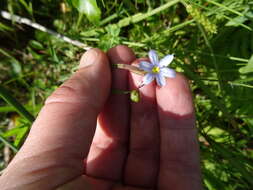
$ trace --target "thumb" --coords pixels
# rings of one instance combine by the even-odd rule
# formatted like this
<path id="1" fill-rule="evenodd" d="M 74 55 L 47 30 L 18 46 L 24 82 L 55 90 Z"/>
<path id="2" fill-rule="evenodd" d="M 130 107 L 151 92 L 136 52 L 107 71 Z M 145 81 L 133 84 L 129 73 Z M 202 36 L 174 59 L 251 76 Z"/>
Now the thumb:
<path id="1" fill-rule="evenodd" d="M 111 80 L 109 64 L 106 56 L 100 49 L 91 49 L 83 55 L 77 72 L 68 80 L 57 89 L 46 101 L 45 105 L 42 109 L 33 125 L 26 141 L 21 149 L 7 169 L 5 173 L 10 175 L 13 180 L 16 175 L 19 181 L 18 172 L 22 173 L 22 180 L 28 180 L 24 177 L 24 173 L 32 173 L 36 175 L 28 175 L 28 178 L 33 181 L 39 181 L 41 174 L 43 177 L 43 181 L 47 179 L 47 185 L 52 181 L 51 185 L 67 180 L 79 175 L 83 172 L 83 159 L 87 156 L 94 133 L 96 125 L 96 119 L 108 96 L 110 91 L 110 84 Z M 51 177 L 57 173 L 54 169 L 52 175 L 47 173 L 48 168 L 60 167 L 62 173 L 62 167 L 66 167 L 71 170 L 56 178 Z M 47 174 L 45 178 L 45 171 Z"/>

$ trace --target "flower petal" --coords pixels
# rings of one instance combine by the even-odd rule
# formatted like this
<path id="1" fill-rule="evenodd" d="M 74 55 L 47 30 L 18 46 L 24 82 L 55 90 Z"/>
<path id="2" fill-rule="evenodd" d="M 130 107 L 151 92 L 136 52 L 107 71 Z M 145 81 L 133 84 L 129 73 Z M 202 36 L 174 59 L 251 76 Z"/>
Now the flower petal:
<path id="1" fill-rule="evenodd" d="M 155 50 L 150 50 L 148 54 L 149 56 L 149 58 L 152 64 L 154 65 L 158 65 L 159 63 L 158 55 L 157 54 Z"/>
<path id="2" fill-rule="evenodd" d="M 166 78 L 162 75 L 164 74 L 160 73 L 155 76 L 156 77 L 156 81 L 159 86 L 165 86 L 166 84 Z"/>
<path id="3" fill-rule="evenodd" d="M 173 61 L 174 57 L 174 56 L 172 53 L 171 55 L 167 55 L 163 58 L 160 60 L 159 65 L 160 67 L 167 66 Z"/>
<path id="4" fill-rule="evenodd" d="M 151 72 L 151 71 L 153 67 L 154 66 L 150 63 L 146 61 L 141 61 L 139 64 L 139 68 L 145 71 L 150 72 Z"/>
<path id="5" fill-rule="evenodd" d="M 175 70 L 170 68 L 164 67 L 163 66 L 160 70 L 160 72 L 161 72 L 163 76 L 171 78 L 175 78 L 176 74 Z"/>
<path id="6" fill-rule="evenodd" d="M 146 85 L 150 83 L 154 80 L 155 76 L 151 73 L 147 73 L 143 78 L 143 84 Z"/>

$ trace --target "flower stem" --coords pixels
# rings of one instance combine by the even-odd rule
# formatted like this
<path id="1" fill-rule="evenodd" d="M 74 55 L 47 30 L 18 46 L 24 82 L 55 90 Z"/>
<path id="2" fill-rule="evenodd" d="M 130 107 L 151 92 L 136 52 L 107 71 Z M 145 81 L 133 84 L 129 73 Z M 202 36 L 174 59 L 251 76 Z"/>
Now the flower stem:
<path id="1" fill-rule="evenodd" d="M 115 94 L 130 94 L 131 92 L 132 91 L 128 91 L 117 89 L 112 89 L 112 93 Z"/>
<path id="2" fill-rule="evenodd" d="M 132 65 L 122 64 L 113 64 L 113 66 L 112 64 L 113 68 L 120 69 L 128 70 L 129 71 L 136 74 L 144 76 L 146 72 L 142 70 L 141 70 L 137 67 Z"/>

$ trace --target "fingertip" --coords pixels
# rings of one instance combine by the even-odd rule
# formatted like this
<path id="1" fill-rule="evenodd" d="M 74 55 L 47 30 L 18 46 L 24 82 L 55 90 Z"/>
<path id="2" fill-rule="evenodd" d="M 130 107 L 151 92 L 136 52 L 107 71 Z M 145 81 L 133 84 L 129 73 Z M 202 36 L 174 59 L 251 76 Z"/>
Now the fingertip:
<path id="1" fill-rule="evenodd" d="M 124 62 L 122 63 L 129 64 L 136 59 L 135 55 L 132 49 L 124 45 L 118 45 L 108 50 L 107 54 L 109 58 L 110 62 L 114 64 Z"/>
<path id="2" fill-rule="evenodd" d="M 136 58 L 134 52 L 128 47 L 124 45 L 118 45 L 108 50 L 107 55 L 111 64 L 129 64 L 135 60 Z M 127 90 L 128 88 L 128 71 L 121 69 L 113 69 L 112 72 L 112 87 L 116 89 Z"/>
<path id="3" fill-rule="evenodd" d="M 189 84 L 189 80 L 181 73 L 177 72 L 175 78 L 167 78 L 167 82 L 165 88 L 172 88 L 176 90 L 173 92 L 183 92 L 189 95 L 191 95 L 191 92 Z"/>
<path id="4" fill-rule="evenodd" d="M 192 94 L 190 88 L 188 80 L 183 74 L 179 73 L 177 73 L 175 78 L 167 78 L 166 85 L 162 87 L 158 87 L 156 88 L 157 100 L 158 106 L 164 111 L 172 113 L 179 116 L 193 114 L 194 110 L 192 98 Z"/>
<path id="5" fill-rule="evenodd" d="M 109 94 L 111 82 L 111 76 L 108 58 L 104 52 L 97 48 L 93 48 L 85 52 L 82 56 L 80 60 L 79 69 L 66 81 L 46 100 L 46 104 L 51 103 L 59 102 L 66 103 L 80 103 L 81 106 L 86 102 L 87 98 L 91 99 L 95 99 L 98 101 L 94 101 L 99 105 L 98 107 L 100 108 Z"/>
<path id="6" fill-rule="evenodd" d="M 108 63 L 108 59 L 105 53 L 101 50 L 97 48 L 93 48 L 85 52 L 82 56 L 80 60 L 79 69 L 85 67 L 86 67 L 95 63 Z"/>

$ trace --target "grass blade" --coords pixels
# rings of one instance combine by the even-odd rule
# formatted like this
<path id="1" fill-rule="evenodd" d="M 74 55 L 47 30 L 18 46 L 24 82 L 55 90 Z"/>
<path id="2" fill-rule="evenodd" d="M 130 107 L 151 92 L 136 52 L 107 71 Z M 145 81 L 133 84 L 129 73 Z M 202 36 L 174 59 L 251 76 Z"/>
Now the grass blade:
<path id="1" fill-rule="evenodd" d="M 1 141 L 7 146 L 11 148 L 15 153 L 18 152 L 18 149 L 13 145 L 9 142 L 7 141 L 9 140 L 5 139 L 0 133 L 0 141 Z"/>
<path id="2" fill-rule="evenodd" d="M 19 114 L 25 118 L 31 123 L 34 121 L 34 116 L 27 111 L 25 107 L 21 104 L 13 97 L 12 97 L 11 93 L 7 91 L 4 87 L 0 85 L 0 96 L 9 104 L 14 107 Z"/>

